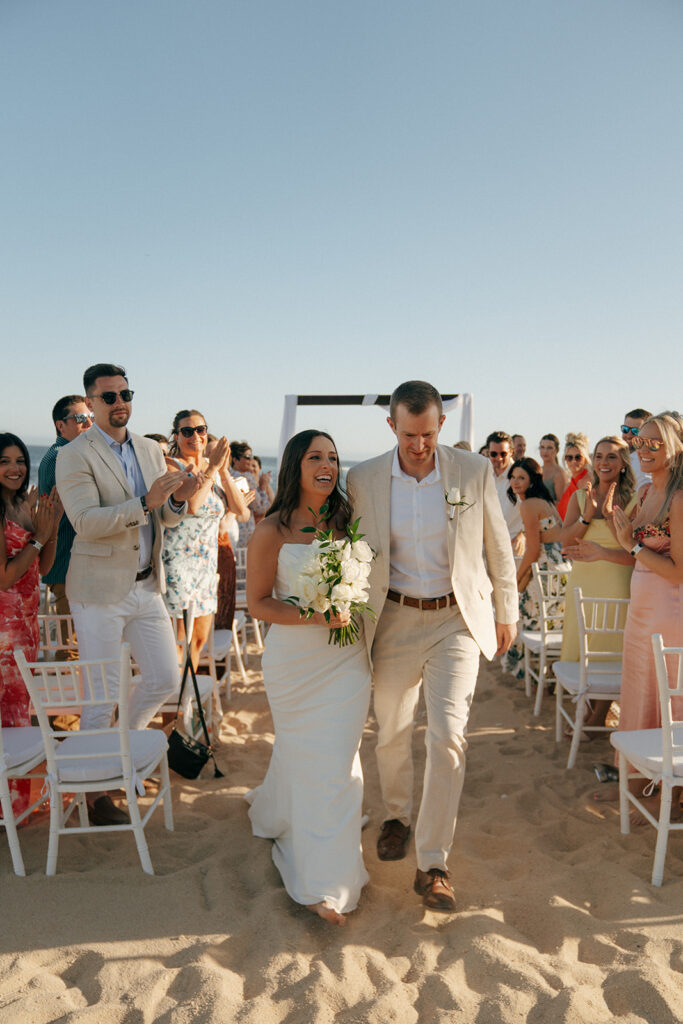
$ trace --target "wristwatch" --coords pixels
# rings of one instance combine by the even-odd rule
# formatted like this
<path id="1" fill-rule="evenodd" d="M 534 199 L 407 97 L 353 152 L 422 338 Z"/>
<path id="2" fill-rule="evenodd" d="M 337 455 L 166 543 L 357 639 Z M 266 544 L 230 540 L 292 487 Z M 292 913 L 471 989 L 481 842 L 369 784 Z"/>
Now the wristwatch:
<path id="1" fill-rule="evenodd" d="M 42 543 L 32 538 L 28 543 L 34 547 L 40 554 L 44 546 Z"/>
<path id="2" fill-rule="evenodd" d="M 146 517 L 149 513 L 146 501 L 146 495 L 140 496 L 140 500 L 143 511 Z"/>
<path id="3" fill-rule="evenodd" d="M 630 551 L 631 556 L 636 557 L 639 552 L 644 549 L 644 545 L 638 541 Z"/>
<path id="4" fill-rule="evenodd" d="M 585 519 L 582 513 L 579 516 L 579 522 L 586 526 L 590 526 L 590 521 Z"/>

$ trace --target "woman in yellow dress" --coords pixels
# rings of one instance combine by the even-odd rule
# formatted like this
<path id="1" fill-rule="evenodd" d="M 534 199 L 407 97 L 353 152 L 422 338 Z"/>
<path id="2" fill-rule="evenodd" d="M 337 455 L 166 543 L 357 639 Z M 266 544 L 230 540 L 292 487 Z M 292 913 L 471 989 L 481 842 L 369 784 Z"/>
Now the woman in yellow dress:
<path id="1" fill-rule="evenodd" d="M 592 479 L 587 489 L 572 493 L 560 538 L 564 555 L 572 560 L 573 567 L 568 581 L 561 660 L 579 661 L 578 625 L 573 593 L 575 587 L 581 587 L 584 597 L 629 598 L 634 559 L 622 548 L 613 531 L 611 523 L 613 505 L 617 504 L 629 514 L 636 502 L 634 473 L 631 466 L 629 446 L 618 436 L 605 436 L 597 442 L 593 455 Z M 609 701 L 594 702 L 594 710 L 586 725 L 603 725 L 610 705 Z M 621 651 L 622 638 L 618 636 L 605 639 L 616 653 Z"/>

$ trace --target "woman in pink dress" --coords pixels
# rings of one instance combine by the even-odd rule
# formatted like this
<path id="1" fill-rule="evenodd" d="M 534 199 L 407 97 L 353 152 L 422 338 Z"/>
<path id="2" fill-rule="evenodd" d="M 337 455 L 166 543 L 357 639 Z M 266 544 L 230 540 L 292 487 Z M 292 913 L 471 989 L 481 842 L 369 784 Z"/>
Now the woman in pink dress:
<path id="1" fill-rule="evenodd" d="M 3 727 L 30 726 L 29 698 L 14 659 L 13 650 L 21 647 L 29 661 L 36 660 L 38 644 L 39 576 L 48 572 L 54 560 L 57 530 L 61 516 L 61 508 L 55 491 L 39 500 L 36 489 L 28 489 L 30 462 L 28 450 L 22 441 L 12 433 L 0 433 L 0 598 L 0 713 Z M 14 814 L 21 814 L 29 804 L 30 780 L 10 782 Z"/>
<path id="2" fill-rule="evenodd" d="M 615 531 L 620 544 L 634 556 L 636 562 L 631 583 L 631 600 L 624 637 L 620 729 L 629 730 L 658 728 L 662 725 L 651 636 L 660 633 L 666 646 L 683 646 L 683 420 L 678 413 L 664 412 L 645 421 L 634 441 L 642 470 L 651 475 L 652 482 L 642 486 L 631 520 L 620 507 L 615 507 L 614 518 Z M 673 717 L 683 720 L 683 698 L 673 700 Z M 674 791 L 674 812 L 680 798 L 679 789 Z M 669 665 L 670 677 L 673 685 L 673 666 Z"/>

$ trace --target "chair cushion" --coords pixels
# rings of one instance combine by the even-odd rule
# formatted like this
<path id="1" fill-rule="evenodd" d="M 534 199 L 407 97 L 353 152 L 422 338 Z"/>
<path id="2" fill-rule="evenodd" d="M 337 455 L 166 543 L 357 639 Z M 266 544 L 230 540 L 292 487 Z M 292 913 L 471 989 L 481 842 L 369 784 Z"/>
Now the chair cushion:
<path id="1" fill-rule="evenodd" d="M 115 729 L 110 732 L 92 735 L 75 732 L 59 745 L 57 751 L 58 756 L 57 767 L 60 782 L 82 782 L 118 778 L 122 773 L 121 755 L 115 753 L 119 748 L 119 735 Z M 159 729 L 130 730 L 130 745 L 133 764 L 136 770 L 140 771 L 159 760 L 168 746 L 166 735 Z M 68 760 L 70 755 L 92 755 L 81 759 Z"/>
<path id="2" fill-rule="evenodd" d="M 612 663 L 605 663 L 605 670 L 609 666 L 609 670 L 593 671 L 589 669 L 587 678 L 588 692 L 592 694 L 605 694 L 611 696 L 616 696 L 620 693 L 622 665 L 620 661 Z M 552 667 L 557 680 L 567 692 L 575 696 L 579 693 L 580 683 L 580 666 L 578 662 L 556 661 Z"/>
<path id="3" fill-rule="evenodd" d="M 654 776 L 661 775 L 663 768 L 662 745 L 662 729 L 651 729 L 649 730 L 635 730 L 615 731 L 610 736 L 611 743 L 627 760 L 633 767 L 647 775 Z M 680 748 L 677 752 L 674 748 L 673 765 L 673 774 L 677 777 L 683 777 L 683 724 L 674 726 L 674 744 Z"/>
<path id="4" fill-rule="evenodd" d="M 542 636 L 540 631 L 523 630 L 520 635 L 520 639 L 524 645 L 529 647 L 532 651 L 536 652 L 540 650 L 542 643 Z M 545 646 L 546 650 L 560 648 L 562 644 L 562 632 L 546 633 L 545 642 Z"/>
<path id="5" fill-rule="evenodd" d="M 26 727 L 2 727 L 2 745 L 4 750 L 6 769 L 13 769 L 30 761 L 41 753 L 44 757 L 44 747 L 40 727 L 24 726 Z"/>

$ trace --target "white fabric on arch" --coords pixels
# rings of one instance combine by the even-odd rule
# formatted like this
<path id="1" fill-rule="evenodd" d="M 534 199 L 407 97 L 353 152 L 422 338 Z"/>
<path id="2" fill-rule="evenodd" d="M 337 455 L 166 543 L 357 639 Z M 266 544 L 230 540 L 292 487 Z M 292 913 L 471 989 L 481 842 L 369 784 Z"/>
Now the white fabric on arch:
<path id="1" fill-rule="evenodd" d="M 444 413 L 456 412 L 460 408 L 461 416 L 460 436 L 462 440 L 467 440 L 473 451 L 474 447 L 473 409 L 473 395 L 469 393 L 462 393 L 443 403 Z M 298 395 L 289 393 L 285 398 L 283 417 L 279 446 L 277 466 L 279 470 L 283 452 L 288 440 L 296 433 L 296 413 Z M 365 394 L 362 400 L 362 406 L 381 408 L 385 412 L 389 412 L 389 406 L 375 405 L 378 394 Z"/>

